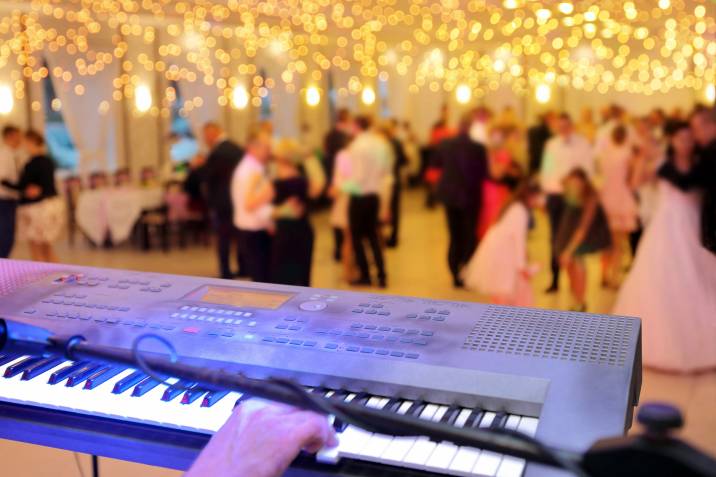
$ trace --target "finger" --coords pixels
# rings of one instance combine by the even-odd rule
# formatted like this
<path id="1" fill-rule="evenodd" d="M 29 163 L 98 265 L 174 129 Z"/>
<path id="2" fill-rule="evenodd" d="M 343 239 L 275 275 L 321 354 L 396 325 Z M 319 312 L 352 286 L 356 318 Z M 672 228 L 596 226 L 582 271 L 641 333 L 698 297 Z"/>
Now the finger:
<path id="1" fill-rule="evenodd" d="M 331 427 L 328 422 L 328 418 L 309 411 L 300 411 L 290 415 L 291 421 L 296 422 L 295 435 L 299 445 L 299 449 L 304 449 L 309 452 L 316 452 L 330 443 L 332 443 L 336 440 Z"/>

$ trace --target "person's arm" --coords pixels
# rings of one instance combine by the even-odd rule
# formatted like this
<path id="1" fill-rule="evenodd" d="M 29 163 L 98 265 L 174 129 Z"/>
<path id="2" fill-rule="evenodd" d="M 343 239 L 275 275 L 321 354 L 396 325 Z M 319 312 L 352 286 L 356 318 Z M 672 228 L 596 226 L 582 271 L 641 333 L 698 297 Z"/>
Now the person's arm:
<path id="1" fill-rule="evenodd" d="M 307 411 L 303 411 L 281 405 L 275 405 L 256 400 L 248 400 L 237 407 L 224 425 L 211 439 L 184 477 L 280 477 L 302 450 L 313 454 L 324 447 L 332 447 L 337 445 L 335 434 L 326 417 Z"/>
<path id="2" fill-rule="evenodd" d="M 563 259 L 571 259 L 579 245 L 583 242 L 596 216 L 598 205 L 598 201 L 596 197 L 592 197 L 585 203 L 578 227 L 575 230 L 567 246 L 562 254 Z"/>

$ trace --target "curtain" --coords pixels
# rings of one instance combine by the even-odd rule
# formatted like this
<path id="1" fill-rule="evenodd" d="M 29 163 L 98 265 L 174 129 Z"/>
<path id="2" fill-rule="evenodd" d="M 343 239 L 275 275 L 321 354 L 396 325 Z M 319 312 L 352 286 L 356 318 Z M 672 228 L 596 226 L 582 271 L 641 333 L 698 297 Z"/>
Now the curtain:
<path id="1" fill-rule="evenodd" d="M 91 77 L 79 75 L 74 64 L 80 55 L 69 55 L 63 48 L 55 52 L 45 51 L 44 57 L 51 72 L 56 66 L 72 74 L 72 79 L 67 81 L 52 74 L 50 76 L 56 94 L 61 103 L 61 114 L 78 154 L 77 170 L 79 174 L 86 175 L 94 171 L 110 171 L 116 168 L 117 160 L 117 140 L 115 127 L 120 118 L 120 103 L 112 100 L 113 85 L 112 81 L 118 74 L 118 65 L 116 60 Z M 101 101 L 106 101 L 110 107 L 102 113 L 99 112 Z M 79 85 L 84 88 L 84 94 L 78 95 L 75 88 Z"/>

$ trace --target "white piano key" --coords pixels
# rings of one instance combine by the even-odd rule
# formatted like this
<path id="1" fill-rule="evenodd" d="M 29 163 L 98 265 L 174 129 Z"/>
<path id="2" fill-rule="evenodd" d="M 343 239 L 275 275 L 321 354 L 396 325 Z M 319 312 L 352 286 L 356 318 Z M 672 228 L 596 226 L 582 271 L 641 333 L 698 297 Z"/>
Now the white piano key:
<path id="1" fill-rule="evenodd" d="M 505 428 L 511 430 L 517 430 L 521 419 L 521 416 L 515 415 L 508 415 L 507 419 L 505 423 Z"/>
<path id="2" fill-rule="evenodd" d="M 475 448 L 464 446 L 458 447 L 458 449 L 448 468 L 450 474 L 462 476 L 472 476 L 472 471 L 481 453 L 481 451 Z"/>
<path id="3" fill-rule="evenodd" d="M 404 466 L 416 468 L 422 468 L 433 451 L 437 444 L 431 441 L 426 437 L 418 437 L 415 441 L 403 460 L 402 463 Z M 447 410 L 449 406 L 436 406 L 435 411 L 426 415 L 425 413 L 421 414 L 421 419 L 424 419 L 434 421 L 439 421 Z M 426 406 L 427 411 L 428 406 Z"/>
<path id="4" fill-rule="evenodd" d="M 509 456 L 504 456 L 495 475 L 498 477 L 521 477 L 524 471 L 526 464 L 526 460 L 518 458 Z"/>
<path id="5" fill-rule="evenodd" d="M 458 416 L 455 421 L 454 426 L 460 428 L 464 427 L 466 423 L 467 420 L 472 412 L 472 410 L 466 408 L 461 410 Z"/>
<path id="6" fill-rule="evenodd" d="M 485 477 L 491 477 L 495 476 L 501 462 L 503 455 L 489 451 L 482 451 L 477 460 L 473 469 L 473 474 Z"/>
<path id="7" fill-rule="evenodd" d="M 523 433 L 532 437 L 536 436 L 537 429 L 539 422 L 539 418 L 529 417 L 522 417 L 519 424 L 517 430 Z"/>
<path id="8" fill-rule="evenodd" d="M 395 437 L 381 456 L 381 461 L 388 464 L 399 465 L 404 461 L 406 456 L 418 438 L 416 437 Z M 425 407 L 419 417 L 422 419 L 430 419 L 435 413 L 437 409 L 437 405 L 429 404 L 425 406 Z"/>
<path id="9" fill-rule="evenodd" d="M 434 450 L 430 455 L 425 464 L 426 471 L 427 470 L 438 472 L 445 472 L 449 467 L 458 452 L 458 446 L 446 442 L 442 442 L 436 446 Z"/>
<path id="10" fill-rule="evenodd" d="M 496 416 L 496 413 L 492 412 L 486 412 L 483 417 L 479 424 L 479 428 L 486 428 L 490 427 Z"/>
<path id="11" fill-rule="evenodd" d="M 325 448 L 320 450 L 316 455 L 317 462 L 336 464 L 342 456 L 342 451 L 344 447 L 343 436 L 350 426 L 348 426 L 344 432 L 337 435 L 338 445 L 329 449 Z M 350 393 L 345 397 L 344 402 L 351 402 L 356 397 L 356 393 Z"/>

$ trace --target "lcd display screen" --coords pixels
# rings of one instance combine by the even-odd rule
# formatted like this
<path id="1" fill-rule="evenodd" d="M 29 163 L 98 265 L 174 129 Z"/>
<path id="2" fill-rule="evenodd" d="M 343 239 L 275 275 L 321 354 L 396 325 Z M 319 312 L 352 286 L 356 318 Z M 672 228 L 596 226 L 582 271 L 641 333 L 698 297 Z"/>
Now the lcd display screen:
<path id="1" fill-rule="evenodd" d="M 269 309 L 277 309 L 295 295 L 291 293 L 252 290 L 251 289 L 215 286 L 208 286 L 200 294 L 200 300 L 203 302 L 240 307 L 247 307 Z"/>

